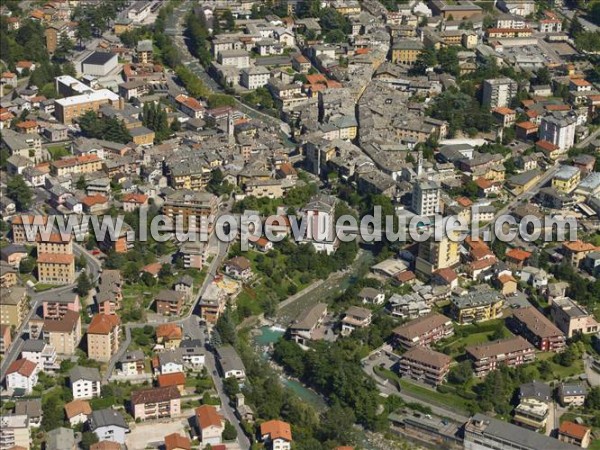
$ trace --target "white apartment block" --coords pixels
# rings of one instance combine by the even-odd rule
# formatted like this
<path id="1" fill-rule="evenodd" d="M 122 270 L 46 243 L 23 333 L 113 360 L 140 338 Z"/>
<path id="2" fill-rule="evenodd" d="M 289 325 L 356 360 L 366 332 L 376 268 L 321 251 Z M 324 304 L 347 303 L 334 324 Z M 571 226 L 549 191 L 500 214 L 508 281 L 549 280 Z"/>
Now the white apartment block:
<path id="1" fill-rule="evenodd" d="M 266 86 L 270 77 L 270 71 L 265 68 L 261 67 L 249 67 L 251 68 L 242 69 L 241 73 L 240 84 L 248 89 L 253 90 L 262 87 Z"/>
<path id="2" fill-rule="evenodd" d="M 509 78 L 500 78 L 496 79 L 492 79 L 484 80 L 483 89 L 482 104 L 491 108 L 504 107 L 509 107 L 512 99 L 516 96 L 518 89 L 518 84 L 513 80 Z"/>
<path id="3" fill-rule="evenodd" d="M 543 117 L 541 123 L 539 130 L 540 135 L 540 139 L 550 142 L 558 147 L 561 152 L 565 152 L 573 146 L 575 139 L 575 133 L 577 122 L 574 117 L 555 113 L 551 115 Z"/>
<path id="4" fill-rule="evenodd" d="M 440 199 L 440 186 L 435 182 L 426 180 L 415 183 L 413 188 L 412 197 L 412 208 L 415 213 L 422 216 L 433 216 L 438 212 Z"/>

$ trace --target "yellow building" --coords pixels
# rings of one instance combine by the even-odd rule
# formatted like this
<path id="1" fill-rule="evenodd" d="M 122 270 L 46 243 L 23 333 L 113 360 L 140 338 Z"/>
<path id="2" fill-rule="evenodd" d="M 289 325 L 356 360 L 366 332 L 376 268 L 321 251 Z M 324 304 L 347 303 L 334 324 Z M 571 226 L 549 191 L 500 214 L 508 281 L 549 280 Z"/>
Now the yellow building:
<path id="1" fill-rule="evenodd" d="M 418 256 L 416 260 L 416 270 L 418 274 L 428 278 L 434 272 L 440 269 L 449 268 L 460 264 L 459 242 L 445 236 L 439 242 L 432 239 L 419 244 Z"/>
<path id="2" fill-rule="evenodd" d="M 155 137 L 155 132 L 143 126 L 137 127 L 129 130 L 132 137 L 133 141 L 136 145 L 149 145 L 153 144 Z"/>
<path id="3" fill-rule="evenodd" d="M 69 97 L 55 100 L 55 116 L 60 123 L 67 124 L 71 124 L 76 119 L 89 111 L 98 111 L 102 105 L 108 104 L 117 108 L 121 108 L 120 96 L 107 89 L 101 89 L 88 93 Z"/>
<path id="4" fill-rule="evenodd" d="M 501 313 L 504 303 L 503 294 L 486 286 L 484 288 L 474 290 L 462 296 L 454 296 L 451 300 L 451 309 L 454 319 L 461 324 L 486 321 L 497 318 Z"/>
<path id="5" fill-rule="evenodd" d="M 96 154 L 79 155 L 77 157 L 53 161 L 50 166 L 51 173 L 56 176 L 63 176 L 72 173 L 76 174 L 96 172 L 102 170 L 102 162 Z"/>
<path id="6" fill-rule="evenodd" d="M 578 168 L 571 166 L 562 166 L 558 172 L 557 172 L 552 181 L 552 187 L 561 192 L 569 193 L 578 185 L 581 179 L 581 173 Z"/>
<path id="7" fill-rule="evenodd" d="M 404 39 L 394 43 L 392 47 L 392 62 L 395 63 L 409 65 L 413 65 L 422 51 L 424 47 L 422 42 L 413 40 L 408 40 Z"/>
<path id="8" fill-rule="evenodd" d="M 129 31 L 133 30 L 133 22 L 131 19 L 125 18 L 119 18 L 115 20 L 115 21 L 113 29 L 114 33 L 118 36 L 123 33 Z"/>
<path id="9" fill-rule="evenodd" d="M 24 287 L 14 286 L 9 289 L 3 289 L 2 294 L 2 300 L 0 303 L 0 324 L 10 326 L 19 329 L 23 321 L 28 310 L 27 292 Z"/>
<path id="10" fill-rule="evenodd" d="M 509 187 L 515 195 L 519 195 L 527 191 L 539 180 L 541 176 L 541 172 L 538 170 L 531 170 L 511 177 L 507 180 Z"/>
<path id="11" fill-rule="evenodd" d="M 334 2 L 333 7 L 337 12 L 343 15 L 351 15 L 360 14 L 361 8 L 359 2 L 355 0 L 343 0 Z"/>

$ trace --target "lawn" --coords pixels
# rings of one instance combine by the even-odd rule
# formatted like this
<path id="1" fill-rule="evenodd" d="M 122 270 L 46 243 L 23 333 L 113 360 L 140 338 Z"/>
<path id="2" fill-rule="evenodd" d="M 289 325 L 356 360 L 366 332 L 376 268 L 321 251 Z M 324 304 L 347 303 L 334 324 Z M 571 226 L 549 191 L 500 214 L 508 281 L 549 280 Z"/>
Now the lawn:
<path id="1" fill-rule="evenodd" d="M 467 411 L 469 406 L 469 401 L 453 393 L 441 393 L 419 384 L 416 384 L 398 376 L 398 375 L 389 369 L 377 368 L 376 371 L 379 375 L 391 380 L 394 384 L 398 383 L 403 391 L 410 395 L 441 407 L 445 407 L 463 414 L 468 415 Z"/>
<path id="2" fill-rule="evenodd" d="M 67 156 L 72 155 L 69 149 L 64 145 L 55 145 L 57 146 L 52 146 L 48 147 L 48 150 L 51 155 L 52 159 L 55 160 L 61 159 L 63 157 Z"/>
<path id="3" fill-rule="evenodd" d="M 57 285 L 51 284 L 37 283 L 35 286 L 35 291 L 38 292 L 42 292 L 58 287 Z"/>
<path id="4" fill-rule="evenodd" d="M 552 361 L 552 359 L 556 353 L 550 352 L 537 353 L 537 358 L 536 365 L 538 365 L 541 361 L 545 360 L 549 362 L 552 368 L 553 379 L 564 379 L 579 375 L 584 371 L 583 364 L 583 360 L 581 359 L 576 360 L 575 363 L 570 366 L 566 367 Z"/>

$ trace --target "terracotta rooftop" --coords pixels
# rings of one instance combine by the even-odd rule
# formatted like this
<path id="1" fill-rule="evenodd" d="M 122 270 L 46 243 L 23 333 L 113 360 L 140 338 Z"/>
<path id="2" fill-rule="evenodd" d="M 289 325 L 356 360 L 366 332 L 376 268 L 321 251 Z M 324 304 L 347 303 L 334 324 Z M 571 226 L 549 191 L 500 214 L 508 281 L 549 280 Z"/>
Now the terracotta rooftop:
<path id="1" fill-rule="evenodd" d="M 100 334 L 107 335 L 111 333 L 121 322 L 119 316 L 115 314 L 96 314 L 93 318 L 87 329 L 88 334 Z"/>
<path id="2" fill-rule="evenodd" d="M 174 372 L 176 373 L 171 373 L 159 375 L 157 379 L 159 387 L 176 386 L 184 385 L 186 380 L 184 373 L 180 372 Z"/>
<path id="3" fill-rule="evenodd" d="M 261 436 L 269 435 L 271 440 L 282 439 L 290 442 L 292 441 L 292 437 L 290 424 L 279 420 L 271 420 L 261 424 L 260 429 Z"/>
<path id="4" fill-rule="evenodd" d="M 183 334 L 182 328 L 175 324 L 171 323 L 161 324 L 157 326 L 156 330 L 156 334 L 157 338 L 159 337 L 169 339 L 181 339 Z"/>
<path id="5" fill-rule="evenodd" d="M 21 358 L 15 361 L 10 365 L 8 369 L 7 374 L 18 373 L 23 376 L 29 378 L 33 374 L 36 369 L 37 365 L 33 362 L 29 360 Z"/>
<path id="6" fill-rule="evenodd" d="M 597 247 L 590 243 L 584 242 L 580 240 L 572 241 L 564 242 L 563 245 L 564 248 L 574 253 L 582 252 L 587 251 L 593 251 L 597 250 Z"/>
<path id="7" fill-rule="evenodd" d="M 506 252 L 506 257 L 507 257 L 514 260 L 520 261 L 524 261 L 530 257 L 531 253 L 522 249 L 514 248 Z"/>
<path id="8" fill-rule="evenodd" d="M 65 412 L 68 419 L 70 419 L 80 414 L 88 415 L 92 413 L 91 407 L 88 401 L 78 399 L 70 402 L 64 405 Z"/>
<path id="9" fill-rule="evenodd" d="M 212 426 L 217 427 L 222 427 L 222 420 L 215 407 L 211 405 L 203 405 L 195 409 L 196 417 L 198 421 L 198 424 L 201 429 L 205 429 Z"/>
<path id="10" fill-rule="evenodd" d="M 498 355 L 526 351 L 524 350 L 534 349 L 533 345 L 523 338 L 519 336 L 515 337 L 488 343 L 470 346 L 465 349 L 468 354 L 472 355 L 474 359 L 479 360 L 485 358 L 493 357 Z"/>
<path id="11" fill-rule="evenodd" d="M 585 438 L 586 434 L 590 432 L 590 428 L 570 421 L 566 421 L 561 424 L 559 430 L 559 434 L 565 435 L 579 440 L 583 440 Z"/>
<path id="12" fill-rule="evenodd" d="M 191 450 L 191 444 L 190 439 L 177 433 L 175 433 L 165 436 L 164 441 L 166 450 L 182 449 L 187 450 Z"/>
<path id="13" fill-rule="evenodd" d="M 74 256 L 71 254 L 59 254 L 43 253 L 38 255 L 37 260 L 38 263 L 59 264 L 72 264 L 74 261 Z"/>

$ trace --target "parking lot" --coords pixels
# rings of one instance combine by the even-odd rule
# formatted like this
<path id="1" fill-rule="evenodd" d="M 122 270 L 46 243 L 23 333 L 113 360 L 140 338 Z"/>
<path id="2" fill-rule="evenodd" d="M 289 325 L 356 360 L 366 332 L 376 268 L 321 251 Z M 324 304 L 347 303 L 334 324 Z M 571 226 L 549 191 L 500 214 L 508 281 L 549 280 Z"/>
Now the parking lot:
<path id="1" fill-rule="evenodd" d="M 188 423 L 186 417 L 180 420 L 172 421 L 154 421 L 132 425 L 131 430 L 126 439 L 127 448 L 131 450 L 142 450 L 148 447 L 152 447 L 156 448 L 164 443 L 164 437 L 173 433 L 179 433 L 188 436 L 185 427 Z"/>

